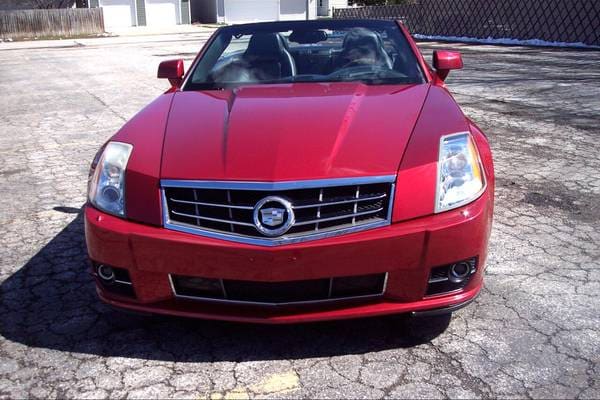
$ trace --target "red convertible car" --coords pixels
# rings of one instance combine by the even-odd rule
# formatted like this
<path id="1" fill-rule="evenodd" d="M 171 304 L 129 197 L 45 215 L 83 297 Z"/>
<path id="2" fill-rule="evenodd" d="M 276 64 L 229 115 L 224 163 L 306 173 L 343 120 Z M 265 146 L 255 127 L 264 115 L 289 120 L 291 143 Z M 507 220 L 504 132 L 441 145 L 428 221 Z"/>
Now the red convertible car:
<path id="1" fill-rule="evenodd" d="M 168 79 L 172 87 L 133 118 L 99 150 L 89 174 L 89 201 L 85 210 L 86 241 L 99 296 L 106 303 L 132 311 L 247 322 L 286 323 L 407 313 L 431 315 L 451 312 L 474 300 L 482 286 L 493 211 L 494 177 L 491 150 L 484 134 L 464 115 L 443 84 L 449 70 L 462 68 L 462 57 L 456 52 L 436 51 L 430 68 L 401 22 L 375 20 L 322 20 L 263 23 L 220 27 L 208 41 L 185 74 L 182 60 L 165 61 L 159 66 L 158 77 Z"/>

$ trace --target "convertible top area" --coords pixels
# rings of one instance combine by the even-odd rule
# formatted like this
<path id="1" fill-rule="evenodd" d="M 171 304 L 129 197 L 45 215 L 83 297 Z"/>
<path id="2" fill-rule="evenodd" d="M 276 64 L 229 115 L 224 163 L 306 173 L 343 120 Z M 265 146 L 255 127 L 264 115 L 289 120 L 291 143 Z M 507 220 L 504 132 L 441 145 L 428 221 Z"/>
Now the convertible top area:
<path id="1" fill-rule="evenodd" d="M 183 90 L 201 90 L 220 89 L 250 84 L 312 82 L 360 82 L 371 85 L 384 84 L 400 84 L 423 83 L 424 76 L 417 57 L 396 21 L 379 20 L 318 20 L 314 21 L 289 21 L 248 24 L 224 27 L 217 31 L 213 39 L 193 67 Z"/>
<path id="2" fill-rule="evenodd" d="M 396 21 L 391 20 L 373 19 L 319 19 L 315 20 L 304 20 L 282 21 L 261 22 L 241 24 L 231 25 L 225 26 L 219 29 L 225 31 L 229 30 L 239 32 L 274 32 L 283 30 L 306 29 L 332 29 L 348 27 L 357 27 L 382 28 L 396 25 Z"/>

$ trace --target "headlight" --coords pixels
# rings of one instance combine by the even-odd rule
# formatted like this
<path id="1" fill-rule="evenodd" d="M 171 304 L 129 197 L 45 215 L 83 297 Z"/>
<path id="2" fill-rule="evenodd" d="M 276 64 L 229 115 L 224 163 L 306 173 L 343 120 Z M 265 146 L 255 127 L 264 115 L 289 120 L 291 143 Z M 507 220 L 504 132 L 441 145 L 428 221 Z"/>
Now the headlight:
<path id="1" fill-rule="evenodd" d="M 124 217 L 125 215 L 124 191 L 126 167 L 133 147 L 129 144 L 117 142 L 109 142 L 101 153 L 101 157 L 93 162 L 88 188 L 88 193 L 89 201 L 97 208 L 111 214 Z"/>
<path id="2" fill-rule="evenodd" d="M 482 192 L 485 186 L 485 181 L 477 149 L 469 133 L 459 133 L 443 136 L 440 141 L 437 181 L 435 213 L 441 212 L 462 206 L 476 199 Z"/>

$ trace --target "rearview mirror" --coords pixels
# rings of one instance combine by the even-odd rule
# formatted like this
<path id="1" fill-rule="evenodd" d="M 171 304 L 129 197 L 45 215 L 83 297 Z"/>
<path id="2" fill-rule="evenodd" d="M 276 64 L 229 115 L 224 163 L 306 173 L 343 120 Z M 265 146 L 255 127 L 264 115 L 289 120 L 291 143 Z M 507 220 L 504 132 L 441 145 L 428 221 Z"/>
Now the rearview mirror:
<path id="1" fill-rule="evenodd" d="M 184 71 L 184 63 L 182 59 L 175 60 L 171 60 L 160 62 L 158 70 L 157 77 L 163 79 L 168 79 L 172 86 L 177 88 L 181 87 L 183 81 Z"/>
<path id="2" fill-rule="evenodd" d="M 313 44 L 321 42 L 327 40 L 327 35 L 325 31 L 319 30 L 294 30 L 289 36 L 288 40 L 295 43 L 304 44 Z"/>
<path id="3" fill-rule="evenodd" d="M 463 62 L 460 52 L 439 50 L 433 52 L 433 64 L 438 76 L 441 80 L 445 80 L 448 75 L 450 70 L 459 69 L 463 68 Z"/>

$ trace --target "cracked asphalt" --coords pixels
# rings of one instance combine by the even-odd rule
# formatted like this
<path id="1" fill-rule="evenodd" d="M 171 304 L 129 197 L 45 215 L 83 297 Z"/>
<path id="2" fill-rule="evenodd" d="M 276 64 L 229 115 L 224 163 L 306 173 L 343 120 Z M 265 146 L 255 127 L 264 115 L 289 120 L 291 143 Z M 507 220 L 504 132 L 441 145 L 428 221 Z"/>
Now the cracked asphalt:
<path id="1" fill-rule="evenodd" d="M 462 50 L 466 69 L 452 73 L 447 83 L 466 113 L 488 133 L 494 153 L 497 179 L 496 208 L 485 287 L 477 302 L 447 318 L 416 320 L 392 317 L 290 326 L 262 326 L 168 318 L 146 318 L 117 313 L 99 302 L 87 270 L 81 213 L 89 164 L 98 147 L 132 115 L 166 88 L 165 82 L 154 79 L 159 60 L 183 56 L 188 64 L 209 33 L 203 32 L 170 36 L 94 39 L 46 44 L 0 43 L 0 225 L 0 398 L 241 398 L 250 397 L 273 398 L 409 398 L 600 398 L 600 51 L 429 43 L 419 44 L 428 57 L 434 47 Z"/>

